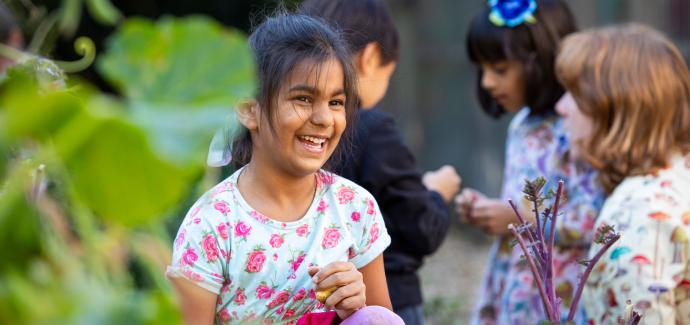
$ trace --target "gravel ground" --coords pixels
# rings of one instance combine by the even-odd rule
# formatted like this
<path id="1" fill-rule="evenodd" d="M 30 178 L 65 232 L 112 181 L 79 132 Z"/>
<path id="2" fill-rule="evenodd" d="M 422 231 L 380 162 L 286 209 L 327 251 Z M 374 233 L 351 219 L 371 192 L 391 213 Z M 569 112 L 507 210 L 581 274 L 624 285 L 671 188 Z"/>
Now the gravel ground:
<path id="1" fill-rule="evenodd" d="M 467 324 L 475 302 L 474 298 L 479 288 L 487 264 L 489 250 L 493 239 L 476 230 L 464 225 L 457 223 L 452 225 L 447 238 L 437 252 L 426 260 L 424 267 L 420 271 L 424 293 L 426 322 L 430 325 Z"/>

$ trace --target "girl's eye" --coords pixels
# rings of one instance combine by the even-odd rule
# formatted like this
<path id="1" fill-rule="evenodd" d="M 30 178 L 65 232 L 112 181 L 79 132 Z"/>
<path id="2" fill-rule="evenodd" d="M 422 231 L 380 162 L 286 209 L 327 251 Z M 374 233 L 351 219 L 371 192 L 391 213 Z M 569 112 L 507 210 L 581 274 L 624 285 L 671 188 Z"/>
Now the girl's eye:
<path id="1" fill-rule="evenodd" d="M 338 108 L 343 107 L 344 105 L 344 101 L 342 100 L 332 100 L 329 102 L 329 106 L 334 106 Z"/>
<path id="2" fill-rule="evenodd" d="M 309 97 L 307 96 L 296 96 L 294 99 L 301 102 L 307 103 L 311 103 L 312 101 L 313 100 Z"/>

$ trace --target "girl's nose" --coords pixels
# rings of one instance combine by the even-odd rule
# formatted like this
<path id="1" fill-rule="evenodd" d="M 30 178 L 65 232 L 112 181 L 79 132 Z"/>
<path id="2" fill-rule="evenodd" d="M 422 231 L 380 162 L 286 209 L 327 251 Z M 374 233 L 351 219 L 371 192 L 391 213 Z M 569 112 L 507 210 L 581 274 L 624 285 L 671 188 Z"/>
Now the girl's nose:
<path id="1" fill-rule="evenodd" d="M 311 122 L 316 125 L 325 127 L 329 127 L 334 124 L 333 113 L 329 105 L 328 101 L 321 101 L 316 103 L 312 106 L 312 110 L 310 118 Z"/>
<path id="2" fill-rule="evenodd" d="M 482 73 L 481 82 L 481 87 L 490 92 L 496 87 L 496 80 L 493 74 L 489 71 L 485 71 Z"/>

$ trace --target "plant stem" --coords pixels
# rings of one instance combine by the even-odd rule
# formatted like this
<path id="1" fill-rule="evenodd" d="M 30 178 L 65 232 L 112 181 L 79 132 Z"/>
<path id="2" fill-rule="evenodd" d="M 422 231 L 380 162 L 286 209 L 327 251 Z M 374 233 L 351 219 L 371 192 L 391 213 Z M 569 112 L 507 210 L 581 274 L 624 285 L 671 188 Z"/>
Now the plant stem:
<path id="1" fill-rule="evenodd" d="M 568 315 L 567 322 L 571 322 L 575 314 L 581 295 L 590 273 L 598 261 L 609 248 L 620 238 L 620 234 L 615 234 L 611 239 L 606 241 L 604 245 L 597 253 L 594 257 L 589 263 L 585 271 L 582 276 L 575 295 L 572 302 Z"/>
<path id="2" fill-rule="evenodd" d="M 547 317 L 551 322 L 558 323 L 559 319 L 555 317 L 553 312 L 552 307 L 548 300 L 544 285 L 543 280 L 539 275 L 537 268 L 524 240 L 520 234 L 519 234 L 512 223 L 508 227 L 512 234 L 514 235 L 523 251 L 526 258 L 533 274 L 543 302 Z"/>
<path id="3" fill-rule="evenodd" d="M 555 237 L 555 232 L 560 198 L 562 194 L 562 190 L 564 182 L 561 180 L 559 180 L 558 185 L 555 201 L 553 205 L 549 238 L 549 241 L 547 247 L 547 259 L 546 263 L 547 269 L 547 283 L 550 284 L 549 293 L 551 300 L 550 300 L 553 304 L 557 304 L 556 298 L 555 287 L 553 284 L 553 280 L 554 268 L 553 264 L 552 259 Z M 558 310 L 558 306 L 554 305 L 554 310 Z"/>

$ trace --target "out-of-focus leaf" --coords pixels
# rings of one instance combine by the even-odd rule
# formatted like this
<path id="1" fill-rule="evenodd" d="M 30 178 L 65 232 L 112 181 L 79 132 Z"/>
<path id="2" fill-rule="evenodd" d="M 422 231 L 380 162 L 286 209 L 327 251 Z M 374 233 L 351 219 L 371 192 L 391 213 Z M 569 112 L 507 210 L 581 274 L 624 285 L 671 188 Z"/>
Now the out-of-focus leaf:
<path id="1" fill-rule="evenodd" d="M 186 186 L 190 176 L 189 173 L 159 159 L 151 150 L 144 133 L 134 126 L 118 118 L 107 118 L 98 122 L 99 124 L 71 155 L 69 159 L 65 162 L 70 172 L 76 189 L 95 214 L 111 221 L 131 226 L 149 222 L 163 215 L 178 201 L 187 190 Z M 73 134 L 62 134 L 59 142 L 69 142 Z M 74 139 L 82 135 L 76 134 Z"/>
<path id="2" fill-rule="evenodd" d="M 8 179 L 3 192 L 0 196 L 0 236 L 2 244 L 7 249 L 0 249 L 0 262 L 0 274 L 5 273 L 8 269 L 17 267 L 24 268 L 30 260 L 41 254 L 41 227 L 37 211 L 27 202 L 26 190 L 29 186 L 29 168 L 18 168 Z"/>
<path id="3" fill-rule="evenodd" d="M 164 157 L 181 165 L 203 163 L 207 149 L 213 134 L 220 127 L 232 128 L 229 117 L 236 102 L 251 95 L 254 88 L 254 63 L 245 36 L 236 31 L 227 29 L 207 18 L 196 16 L 184 18 L 164 18 L 156 23 L 141 19 L 129 19 L 109 41 L 106 54 L 101 57 L 97 65 L 102 74 L 122 92 L 128 100 L 133 121 L 144 128 L 150 136 L 156 150 Z"/>
<path id="4" fill-rule="evenodd" d="M 113 25 L 117 23 L 122 17 L 121 12 L 108 0 L 86 0 L 87 7 L 94 18 L 100 23 L 106 25 Z"/>
<path id="5" fill-rule="evenodd" d="M 61 163 L 68 168 L 67 178 L 71 180 L 80 199 L 98 216 L 117 223 L 128 225 L 138 225 L 163 217 L 189 189 L 187 183 L 194 174 L 200 172 L 202 164 L 197 164 L 196 168 L 182 169 L 160 158 L 154 153 L 144 132 L 125 119 L 117 102 L 81 92 L 50 91 L 39 95 L 35 88 L 27 87 L 23 90 L 9 85 L 7 94 L 0 103 L 2 118 L 0 125 L 7 137 L 18 142 L 22 139 L 32 139 L 39 142 L 46 151 L 53 147 Z"/>

